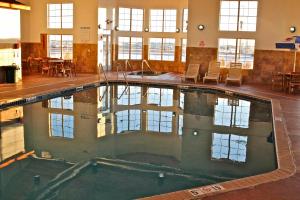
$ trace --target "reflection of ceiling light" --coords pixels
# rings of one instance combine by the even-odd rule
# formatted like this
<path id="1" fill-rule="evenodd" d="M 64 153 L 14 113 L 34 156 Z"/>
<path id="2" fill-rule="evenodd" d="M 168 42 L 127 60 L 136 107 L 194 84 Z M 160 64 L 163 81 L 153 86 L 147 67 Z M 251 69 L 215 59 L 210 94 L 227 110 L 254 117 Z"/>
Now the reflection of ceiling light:
<path id="1" fill-rule="evenodd" d="M 31 7 L 19 2 L 15 0 L 1 0 L 0 3 L 0 7 L 5 8 L 13 9 L 22 10 L 31 10 Z"/>
<path id="2" fill-rule="evenodd" d="M 163 172 L 159 172 L 158 177 L 159 178 L 164 178 L 165 176 Z"/>

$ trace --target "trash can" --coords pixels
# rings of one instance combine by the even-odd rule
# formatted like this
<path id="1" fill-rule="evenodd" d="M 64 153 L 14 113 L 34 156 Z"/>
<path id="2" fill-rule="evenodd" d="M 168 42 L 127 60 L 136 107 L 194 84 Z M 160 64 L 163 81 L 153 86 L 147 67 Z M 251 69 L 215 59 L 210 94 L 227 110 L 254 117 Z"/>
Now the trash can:
<path id="1" fill-rule="evenodd" d="M 16 83 L 16 70 L 18 69 L 17 66 L 13 65 L 11 66 L 7 66 L 6 69 L 6 82 L 9 83 Z"/>

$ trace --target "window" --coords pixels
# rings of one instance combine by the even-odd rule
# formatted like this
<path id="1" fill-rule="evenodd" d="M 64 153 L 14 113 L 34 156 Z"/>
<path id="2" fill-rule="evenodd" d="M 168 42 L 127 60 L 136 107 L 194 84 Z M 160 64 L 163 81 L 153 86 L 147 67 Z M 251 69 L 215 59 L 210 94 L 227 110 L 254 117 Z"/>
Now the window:
<path id="1" fill-rule="evenodd" d="M 117 85 L 118 97 L 118 104 L 121 105 L 136 105 L 141 104 L 141 87 L 137 86 L 127 86 L 119 85 L 118 87 Z"/>
<path id="2" fill-rule="evenodd" d="M 153 104 L 161 106 L 173 106 L 173 89 L 157 88 L 148 88 L 147 97 L 147 103 L 149 104 Z"/>
<path id="3" fill-rule="evenodd" d="M 223 159 L 227 159 L 236 162 L 246 162 L 247 147 L 247 143 L 248 137 L 246 136 L 242 136 L 231 134 L 227 134 L 213 133 L 212 144 L 212 151 L 211 155 L 213 159 L 217 159 L 218 160 Z"/>
<path id="4" fill-rule="evenodd" d="M 74 116 L 70 115 L 66 115 L 58 113 L 50 113 L 50 136 L 53 137 L 60 137 L 72 139 L 74 138 Z"/>
<path id="5" fill-rule="evenodd" d="M 240 62 L 243 64 L 243 68 L 246 69 L 253 69 L 254 58 L 255 44 L 255 40 L 253 39 L 234 39 L 220 38 L 219 40 L 218 53 L 218 59 L 221 63 L 222 68 L 223 67 L 229 67 L 231 61 L 232 62 Z"/>
<path id="6" fill-rule="evenodd" d="M 141 129 L 141 111 L 139 110 L 126 110 L 122 111 L 116 112 L 117 122 L 117 133 L 121 133 L 127 131 L 136 131 Z"/>
<path id="7" fill-rule="evenodd" d="M 238 100 L 222 98 L 218 98 L 218 102 L 215 106 L 214 121 L 214 125 L 223 126 L 233 127 L 244 128 L 249 128 L 250 107 L 251 103 L 248 101 L 242 100 Z"/>
<path id="8" fill-rule="evenodd" d="M 136 60 L 140 60 L 142 59 L 143 45 L 143 41 L 141 37 L 119 37 L 118 40 L 118 48 L 119 46 L 118 53 L 118 58 L 119 60 L 126 59 Z"/>
<path id="9" fill-rule="evenodd" d="M 220 16 L 220 20 L 219 27 L 220 31 L 252 31 L 252 32 L 256 31 L 257 12 L 258 6 L 258 1 L 233 1 L 223 0 L 222 2 L 221 0 Z"/>
<path id="10" fill-rule="evenodd" d="M 186 57 L 187 43 L 187 39 L 182 39 L 181 42 L 181 62 L 185 63 L 186 61 Z"/>
<path id="11" fill-rule="evenodd" d="M 0 34 L 0 39 L 13 39 L 11 38 L 18 39 L 19 41 L 20 37 L 20 11 L 18 10 L 8 9 L 0 8 L 0 25 L 1 29 Z M 10 20 L 5 20 L 5 19 L 9 19 Z M 1 59 L 0 59 L 1 62 L 3 60 Z M 3 49 L 3 47 L 0 48 Z"/>
<path id="12" fill-rule="evenodd" d="M 178 135 L 181 136 L 183 135 L 183 115 L 182 114 L 178 116 Z"/>
<path id="13" fill-rule="evenodd" d="M 48 38 L 48 53 L 49 57 L 56 58 L 68 59 L 72 59 L 73 57 L 73 36 L 71 35 L 49 35 Z"/>
<path id="14" fill-rule="evenodd" d="M 149 60 L 155 60 L 170 61 L 174 61 L 175 59 L 175 39 L 171 38 L 150 38 L 149 41 Z"/>
<path id="15" fill-rule="evenodd" d="M 154 132 L 171 133 L 172 131 L 172 121 L 173 113 L 169 111 L 160 111 L 148 110 L 147 113 L 147 130 L 150 131 Z"/>
<path id="16" fill-rule="evenodd" d="M 185 94 L 182 92 L 180 92 L 179 106 L 181 109 L 184 109 L 184 104 Z"/>
<path id="17" fill-rule="evenodd" d="M 143 18 L 144 12 L 143 14 L 143 9 L 124 8 L 123 8 L 119 8 L 119 30 L 122 31 L 133 31 L 142 32 L 143 30 Z"/>
<path id="18" fill-rule="evenodd" d="M 74 104 L 73 100 L 73 96 L 68 96 L 64 97 L 60 97 L 49 100 L 49 108 L 60 109 L 69 110 L 73 110 Z"/>
<path id="19" fill-rule="evenodd" d="M 177 10 L 173 9 L 151 9 L 150 12 L 150 31 L 153 32 L 176 32 L 176 26 L 177 14 Z"/>
<path id="20" fill-rule="evenodd" d="M 183 32 L 187 32 L 188 28 L 188 9 L 183 9 L 183 17 L 182 26 L 182 30 Z"/>
<path id="21" fill-rule="evenodd" d="M 73 28 L 73 4 L 71 3 L 68 3 L 64 4 L 49 4 L 47 5 L 48 11 L 48 28 L 52 28 L 59 29 L 63 28 L 68 29 Z"/>

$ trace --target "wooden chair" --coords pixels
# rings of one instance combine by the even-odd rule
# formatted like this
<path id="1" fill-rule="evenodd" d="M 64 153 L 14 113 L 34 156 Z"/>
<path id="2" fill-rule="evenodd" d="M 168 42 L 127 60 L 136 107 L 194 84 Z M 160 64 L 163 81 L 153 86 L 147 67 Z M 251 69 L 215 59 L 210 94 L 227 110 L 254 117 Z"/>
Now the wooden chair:
<path id="1" fill-rule="evenodd" d="M 279 87 L 281 91 L 282 90 L 284 89 L 284 74 L 281 72 L 272 72 L 272 90 L 274 90 Z"/>
<path id="2" fill-rule="evenodd" d="M 296 89 L 300 87 L 300 72 L 293 72 L 292 71 L 291 78 L 288 85 L 289 91 L 289 93 L 295 92 Z"/>
<path id="3" fill-rule="evenodd" d="M 203 82 L 204 84 L 207 80 L 211 81 L 215 81 L 218 85 L 219 82 L 220 74 L 220 62 L 215 61 L 211 61 L 209 64 L 208 71 L 203 78 Z"/>
<path id="4" fill-rule="evenodd" d="M 198 79 L 200 68 L 200 64 L 189 64 L 189 65 L 185 74 L 185 76 L 184 74 L 182 78 L 185 82 L 186 80 L 187 79 L 194 79 L 194 80 L 196 84 Z"/>
<path id="5" fill-rule="evenodd" d="M 49 64 L 48 59 L 44 59 L 42 62 L 42 66 L 41 70 L 42 72 L 42 76 L 46 73 L 49 77 L 50 73 L 50 68 Z"/>
<path id="6" fill-rule="evenodd" d="M 242 63 L 230 63 L 230 65 L 229 72 L 225 81 L 226 86 L 228 83 L 229 82 L 238 83 L 240 87 L 242 83 Z"/>
<path id="7" fill-rule="evenodd" d="M 72 60 L 65 60 L 64 63 L 64 74 L 69 77 L 72 77 L 73 72 L 72 65 Z"/>

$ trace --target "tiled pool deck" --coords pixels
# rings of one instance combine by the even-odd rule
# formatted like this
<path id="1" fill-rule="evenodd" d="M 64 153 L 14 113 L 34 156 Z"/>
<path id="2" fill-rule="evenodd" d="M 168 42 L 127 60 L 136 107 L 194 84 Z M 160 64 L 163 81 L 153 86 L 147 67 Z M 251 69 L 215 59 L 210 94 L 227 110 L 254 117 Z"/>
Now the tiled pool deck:
<path id="1" fill-rule="evenodd" d="M 300 199 L 299 195 L 300 187 L 300 106 L 300 95 L 290 95 L 279 92 L 271 91 L 270 86 L 260 85 L 244 85 L 241 87 L 218 85 L 204 85 L 200 83 L 196 85 L 191 83 L 182 83 L 180 77 L 175 74 L 170 73 L 155 77 L 148 77 L 128 76 L 127 80 L 131 82 L 153 83 L 205 87 L 227 90 L 248 95 L 255 96 L 259 98 L 268 99 L 272 101 L 277 154 L 279 168 L 275 171 L 264 174 L 223 183 L 219 184 L 214 188 L 210 187 L 198 188 L 166 194 L 148 198 L 150 199 L 225 199 L 235 200 L 248 199 L 254 200 L 263 199 L 265 200 L 270 199 L 288 199 L 286 200 Z M 104 80 L 103 76 L 85 74 L 70 78 L 52 78 L 37 76 L 32 76 L 24 77 L 23 83 L 17 84 L 0 85 L 0 103 L 8 102 L 43 94 L 54 92 L 68 88 L 72 88 L 87 84 L 97 83 Z M 122 74 L 118 77 L 116 73 L 107 73 L 108 81 L 124 81 Z M 216 190 L 220 191 L 212 192 Z"/>

